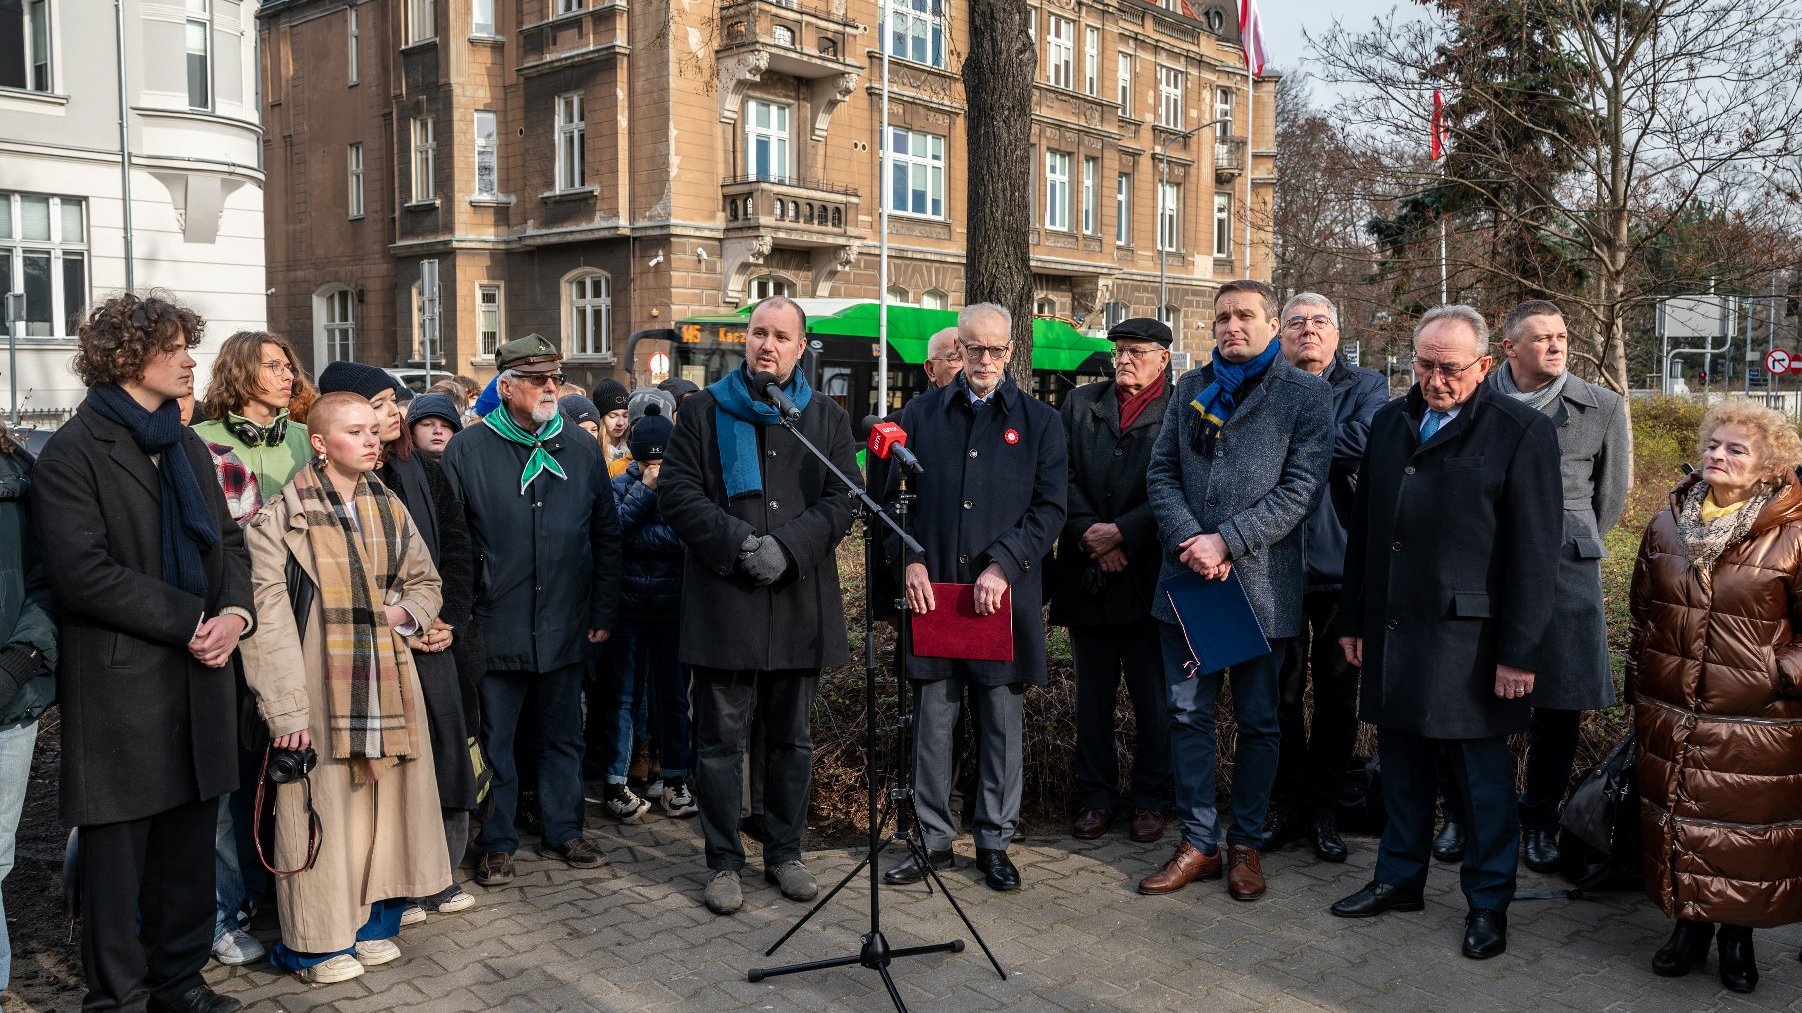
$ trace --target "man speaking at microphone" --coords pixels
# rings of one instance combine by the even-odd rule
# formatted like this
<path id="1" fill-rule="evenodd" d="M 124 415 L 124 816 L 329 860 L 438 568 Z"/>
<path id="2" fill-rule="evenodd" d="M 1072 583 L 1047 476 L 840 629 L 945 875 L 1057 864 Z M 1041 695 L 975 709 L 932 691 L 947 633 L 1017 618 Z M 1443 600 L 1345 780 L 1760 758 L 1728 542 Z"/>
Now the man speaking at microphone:
<path id="1" fill-rule="evenodd" d="M 975 304 L 960 312 L 957 335 L 965 369 L 948 385 L 913 398 L 896 418 L 925 471 L 909 483 L 917 498 L 915 531 L 924 553 L 906 555 L 903 599 L 912 613 L 925 614 L 950 604 L 935 597 L 932 582 L 974 584 L 977 614 L 995 614 L 1010 589 L 1013 661 L 978 661 L 916 656 L 907 644 L 907 674 L 915 689 L 914 773 L 917 809 L 929 862 L 936 868 L 950 867 L 957 822 L 950 806 L 953 731 L 965 685 L 972 690 L 978 747 L 978 777 L 973 824 L 977 864 L 986 884 L 997 891 L 1018 889 L 1021 877 L 1005 853 L 1017 824 L 1021 799 L 1021 738 L 1024 689 L 1046 683 L 1043 564 L 1064 521 L 1068 479 L 1066 434 L 1057 412 L 1023 393 L 1005 373 L 1012 351 L 1010 313 L 998 304 Z M 911 857 L 884 876 L 891 885 L 918 882 L 926 871 Z M 890 496 L 897 490 L 900 468 L 890 467 Z M 903 551 L 897 539 L 889 541 L 889 555 Z"/>
<path id="2" fill-rule="evenodd" d="M 738 830 L 748 732 L 754 715 L 764 728 L 765 879 L 794 901 L 810 900 L 818 885 L 801 861 L 800 843 L 808 805 L 812 750 L 810 718 L 820 668 L 850 662 L 834 549 L 852 525 L 852 493 L 781 422 L 791 412 L 793 427 L 847 475 L 857 469 L 847 414 L 828 397 L 817 395 L 798 367 L 807 340 L 805 314 L 793 300 L 774 296 L 759 303 L 752 313 L 741 367 L 687 400 L 678 415 L 659 478 L 660 511 L 688 550 L 685 567 L 680 660 L 693 668 L 696 791 L 710 876 L 703 900 L 716 915 L 734 913 L 743 903 L 739 871 L 747 861 Z"/>

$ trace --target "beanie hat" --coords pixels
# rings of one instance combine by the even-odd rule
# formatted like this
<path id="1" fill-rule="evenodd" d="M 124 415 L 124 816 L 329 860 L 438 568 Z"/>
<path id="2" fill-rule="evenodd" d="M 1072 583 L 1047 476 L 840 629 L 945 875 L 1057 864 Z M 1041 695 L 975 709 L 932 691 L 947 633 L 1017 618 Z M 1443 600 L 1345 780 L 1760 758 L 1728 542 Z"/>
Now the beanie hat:
<path id="1" fill-rule="evenodd" d="M 659 384 L 657 388 L 671 394 L 678 405 L 685 397 L 699 392 L 700 387 L 692 381 L 681 377 L 671 377 Z"/>
<path id="2" fill-rule="evenodd" d="M 397 382 L 387 371 L 378 367 L 358 362 L 341 360 L 329 363 L 320 374 L 317 386 L 320 395 L 337 392 L 349 392 L 370 399 L 385 391 L 394 391 Z"/>
<path id="3" fill-rule="evenodd" d="M 559 398 L 558 407 L 568 421 L 573 423 L 592 422 L 598 425 L 601 421 L 602 416 L 594 402 L 588 398 L 578 394 L 569 394 Z"/>
<path id="4" fill-rule="evenodd" d="M 647 411 L 632 427 L 628 436 L 628 449 L 634 461 L 643 462 L 661 459 L 664 455 L 673 427 L 669 419 L 662 414 L 660 405 L 653 403 L 647 406 Z"/>
<path id="5" fill-rule="evenodd" d="M 628 403 L 628 422 L 634 424 L 647 414 L 652 403 L 659 406 L 661 415 L 667 420 L 673 418 L 676 411 L 676 400 L 674 395 L 654 387 L 641 387 L 631 392 Z"/>
<path id="6" fill-rule="evenodd" d="M 601 416 L 615 411 L 628 408 L 628 394 L 623 384 L 611 379 L 605 379 L 597 383 L 591 392 L 593 404 L 599 411 Z M 600 420 L 598 415 L 596 421 Z"/>
<path id="7" fill-rule="evenodd" d="M 430 392 L 414 397 L 407 416 L 409 424 L 416 423 L 426 418 L 436 418 L 447 422 L 454 433 L 460 432 L 462 425 L 460 414 L 449 397 L 443 393 Z"/>
<path id="8" fill-rule="evenodd" d="M 477 418 L 484 417 L 499 407 L 501 402 L 498 390 L 498 376 L 489 381 L 477 397 L 473 404 L 472 409 Z"/>

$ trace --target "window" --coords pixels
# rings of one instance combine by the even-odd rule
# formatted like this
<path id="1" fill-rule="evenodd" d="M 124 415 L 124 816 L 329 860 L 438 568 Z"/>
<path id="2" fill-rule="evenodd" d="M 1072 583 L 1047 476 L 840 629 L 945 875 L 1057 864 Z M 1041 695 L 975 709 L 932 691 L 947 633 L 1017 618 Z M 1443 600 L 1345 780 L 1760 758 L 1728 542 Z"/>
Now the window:
<path id="1" fill-rule="evenodd" d="M 749 298 L 753 303 L 777 296 L 792 297 L 792 288 L 787 280 L 773 275 L 764 275 L 752 280 L 748 287 Z"/>
<path id="2" fill-rule="evenodd" d="M 1158 70 L 1160 101 L 1158 122 L 1160 126 L 1176 129 L 1181 129 L 1183 122 L 1183 105 L 1184 75 L 1182 71 L 1172 68 L 1159 66 Z"/>
<path id="3" fill-rule="evenodd" d="M 1054 86 L 1067 89 L 1073 88 L 1073 55 L 1075 24 L 1072 20 L 1052 14 L 1049 23 L 1047 66 L 1048 81 Z"/>
<path id="4" fill-rule="evenodd" d="M 211 31 L 210 0 L 186 0 L 187 19 L 185 23 L 188 105 L 194 109 L 211 109 Z"/>
<path id="5" fill-rule="evenodd" d="M 906 288 L 898 286 L 891 286 L 887 291 L 888 301 L 892 304 L 898 304 L 907 305 L 911 303 L 911 297 L 909 292 Z"/>
<path id="6" fill-rule="evenodd" d="M 1215 132 L 1217 137 L 1224 139 L 1232 136 L 1232 124 L 1234 109 L 1234 91 L 1230 87 L 1216 87 L 1216 98 L 1214 115 L 1217 120 Z"/>
<path id="7" fill-rule="evenodd" d="M 497 353 L 503 328 L 502 315 L 502 289 L 500 283 L 479 283 L 476 287 L 476 302 L 478 345 L 478 354 L 488 356 Z"/>
<path id="8" fill-rule="evenodd" d="M 920 303 L 923 308 L 945 311 L 949 309 L 949 299 L 948 294 L 941 290 L 935 289 L 929 289 L 922 294 Z"/>
<path id="9" fill-rule="evenodd" d="M 40 92 L 52 91 L 49 0 L 0 0 L 0 87 L 16 88 Z"/>
<path id="10" fill-rule="evenodd" d="M 746 173 L 760 180 L 786 180 L 790 175 L 790 143 L 789 126 L 791 109 L 787 106 L 760 100 L 749 100 L 746 105 Z"/>
<path id="11" fill-rule="evenodd" d="M 1056 299 L 1049 297 L 1043 297 L 1034 301 L 1034 316 L 1043 316 L 1054 317 L 1058 315 L 1058 309 Z"/>
<path id="12" fill-rule="evenodd" d="M 1131 53 L 1121 52 L 1117 54 L 1117 99 L 1120 115 L 1130 117 L 1132 113 L 1133 67 L 1133 57 Z"/>
<path id="13" fill-rule="evenodd" d="M 412 202 L 427 202 L 435 199 L 435 152 L 434 125 L 432 117 L 417 117 L 412 120 Z"/>
<path id="14" fill-rule="evenodd" d="M 340 287 L 323 295 L 322 330 L 325 362 L 353 360 L 355 331 L 354 316 L 354 294 L 347 288 Z"/>
<path id="15" fill-rule="evenodd" d="M 1096 26 L 1085 26 L 1084 60 L 1084 83 L 1083 92 L 1094 97 L 1099 94 L 1100 40 L 1100 28 Z"/>
<path id="16" fill-rule="evenodd" d="M 946 216 L 945 203 L 946 142 L 944 137 L 905 129 L 891 128 L 893 148 L 891 163 L 890 208 L 892 212 L 942 219 Z"/>
<path id="17" fill-rule="evenodd" d="M 347 49 L 348 85 L 353 86 L 359 83 L 360 75 L 360 45 L 358 11 L 355 6 L 347 7 Z"/>
<path id="18" fill-rule="evenodd" d="M 80 313 L 87 304 L 89 279 L 85 203 L 82 198 L 0 192 L 0 293 L 25 292 L 27 313 L 21 327 L 26 338 L 75 339 Z"/>
<path id="19" fill-rule="evenodd" d="M 582 9 L 583 5 L 583 0 L 557 0 L 556 5 L 556 11 L 558 15 L 570 14 Z"/>
<path id="20" fill-rule="evenodd" d="M 578 92 L 557 96 L 555 120 L 556 191 L 568 191 L 582 188 L 585 184 L 585 118 L 582 95 Z"/>
<path id="21" fill-rule="evenodd" d="M 609 276 L 599 272 L 589 272 L 576 276 L 567 283 L 569 354 L 595 356 L 610 354 L 610 327 L 611 305 Z"/>
<path id="22" fill-rule="evenodd" d="M 405 0 L 404 36 L 405 44 L 412 44 L 427 41 L 435 38 L 435 0 Z"/>
<path id="23" fill-rule="evenodd" d="M 363 218 L 365 211 L 364 166 L 363 144 L 354 142 L 347 147 L 347 200 L 348 218 L 353 219 Z"/>
<path id="24" fill-rule="evenodd" d="M 1082 232 L 1086 235 L 1095 235 L 1099 233 L 1098 180 L 1100 169 L 1100 158 L 1090 156 L 1082 159 Z"/>
<path id="25" fill-rule="evenodd" d="M 1173 334 L 1180 334 L 1180 319 L 1181 313 L 1179 308 L 1174 305 L 1167 305 L 1161 308 L 1159 319 L 1172 329 Z"/>
<path id="26" fill-rule="evenodd" d="M 1130 313 L 1130 306 L 1126 303 L 1118 301 L 1110 301 L 1102 306 L 1103 326 L 1110 329 L 1127 319 Z"/>
<path id="27" fill-rule="evenodd" d="M 1232 197 L 1230 193 L 1221 192 L 1215 194 L 1214 205 L 1214 255 L 1218 257 L 1230 257 L 1232 253 Z"/>
<path id="28" fill-rule="evenodd" d="M 492 198 L 498 195 L 497 141 L 497 127 L 496 114 L 489 110 L 477 110 L 474 115 L 475 195 L 479 197 Z"/>
<path id="29" fill-rule="evenodd" d="M 474 36 L 492 37 L 496 36 L 494 0 L 472 0 L 471 6 L 472 26 L 471 31 Z"/>
<path id="30" fill-rule="evenodd" d="M 1067 231 L 1070 227 L 1070 188 L 1071 154 L 1048 150 L 1046 162 L 1046 198 L 1044 223 L 1046 228 Z"/>
<path id="31" fill-rule="evenodd" d="M 1115 243 L 1119 246 L 1130 246 L 1132 241 L 1131 218 L 1132 174 L 1122 173 L 1117 176 L 1116 201 L 1116 220 Z"/>
<path id="32" fill-rule="evenodd" d="M 1158 219 L 1158 247 L 1161 251 L 1176 252 L 1180 246 L 1181 184 L 1159 183 Z"/>
<path id="33" fill-rule="evenodd" d="M 887 0 L 887 11 L 893 27 L 884 37 L 889 41 L 889 51 L 892 56 L 940 68 L 945 68 L 945 27 L 946 17 L 943 0 Z"/>

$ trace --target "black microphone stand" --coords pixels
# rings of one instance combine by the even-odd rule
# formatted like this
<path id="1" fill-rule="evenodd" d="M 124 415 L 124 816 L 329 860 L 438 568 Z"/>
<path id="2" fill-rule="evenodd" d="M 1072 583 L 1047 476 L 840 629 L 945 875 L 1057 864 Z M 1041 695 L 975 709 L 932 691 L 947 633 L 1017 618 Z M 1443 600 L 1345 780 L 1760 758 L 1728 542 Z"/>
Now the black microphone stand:
<path id="1" fill-rule="evenodd" d="M 937 885 L 1005 981 L 1005 974 L 984 941 L 930 864 L 918 832 L 901 831 L 885 841 L 881 833 L 888 820 L 880 800 L 885 779 L 877 776 L 876 684 L 881 675 L 876 647 L 873 579 L 880 555 L 877 549 L 878 520 L 892 530 L 910 550 L 923 552 L 921 545 L 870 496 L 862 483 L 852 480 L 800 431 L 785 411 L 780 423 L 856 497 L 864 530 L 866 589 L 864 611 L 865 735 L 869 830 L 866 853 L 857 865 L 764 953 L 770 957 L 866 868 L 870 887 L 869 930 L 861 938 L 861 948 L 857 954 L 747 971 L 747 981 L 756 982 L 771 977 L 855 965 L 878 971 L 897 1013 L 907 1012 L 890 968 L 893 959 L 944 952 L 962 952 L 966 944 L 961 940 L 892 949 L 881 929 L 881 886 L 876 858 L 892 841 L 903 842 Z M 905 758 L 910 720 L 905 711 L 905 680 L 897 675 L 897 693 L 900 718 L 895 725 L 900 755 Z M 906 828 L 905 810 L 911 807 L 911 784 L 891 791 L 892 800 L 900 803 L 899 827 Z M 903 492 L 902 513 L 911 496 Z M 905 608 L 900 629 L 905 636 Z M 897 657 L 905 656 L 898 640 Z"/>

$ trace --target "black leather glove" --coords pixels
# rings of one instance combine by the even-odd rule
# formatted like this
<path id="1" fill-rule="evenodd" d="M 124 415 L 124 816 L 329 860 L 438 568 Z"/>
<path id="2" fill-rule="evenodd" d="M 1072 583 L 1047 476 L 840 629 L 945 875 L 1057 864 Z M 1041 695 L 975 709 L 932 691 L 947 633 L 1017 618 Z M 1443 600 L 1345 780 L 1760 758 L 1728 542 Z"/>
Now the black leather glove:
<path id="1" fill-rule="evenodd" d="M 737 566 L 759 586 L 767 586 L 780 579 L 790 566 L 786 553 L 779 542 L 769 535 L 747 537 L 737 560 Z"/>
<path id="2" fill-rule="evenodd" d="M 26 643 L 13 643 L 0 650 L 0 707 L 6 707 L 30 681 L 43 671 L 45 657 L 37 649 Z"/>

